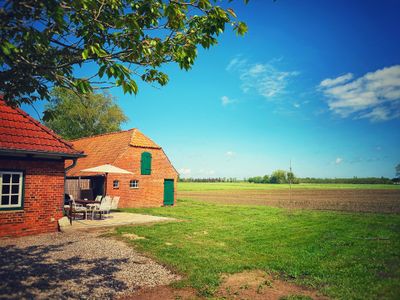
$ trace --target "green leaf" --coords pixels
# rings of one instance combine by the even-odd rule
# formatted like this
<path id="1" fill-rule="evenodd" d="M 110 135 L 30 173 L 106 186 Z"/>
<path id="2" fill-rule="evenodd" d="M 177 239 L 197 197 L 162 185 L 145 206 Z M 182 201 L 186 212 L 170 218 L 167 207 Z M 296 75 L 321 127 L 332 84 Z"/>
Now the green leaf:
<path id="1" fill-rule="evenodd" d="M 244 35 L 248 30 L 248 29 L 247 25 L 243 22 L 238 22 L 237 31 L 238 35 Z"/>
<path id="2" fill-rule="evenodd" d="M 237 18 L 237 16 L 234 11 L 233 9 L 229 8 L 227 10 L 229 13 L 230 14 L 235 18 Z"/>
<path id="3" fill-rule="evenodd" d="M 131 89 L 135 95 L 136 93 L 137 95 L 138 89 L 138 88 L 137 84 L 134 80 L 130 80 L 129 86 L 130 85 Z"/>
<path id="4" fill-rule="evenodd" d="M 107 67 L 106 65 L 102 65 L 99 70 L 98 75 L 101 79 L 102 78 Z"/>
<path id="5" fill-rule="evenodd" d="M 87 49 L 85 49 L 82 53 L 82 57 L 85 61 L 87 59 L 89 54 L 89 50 Z"/>

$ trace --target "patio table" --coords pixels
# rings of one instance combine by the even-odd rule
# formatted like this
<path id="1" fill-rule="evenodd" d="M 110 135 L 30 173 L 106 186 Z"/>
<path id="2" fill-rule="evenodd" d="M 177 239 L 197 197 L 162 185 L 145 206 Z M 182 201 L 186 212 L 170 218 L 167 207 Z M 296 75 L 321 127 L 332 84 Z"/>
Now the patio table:
<path id="1" fill-rule="evenodd" d="M 86 207 L 89 204 L 99 203 L 97 201 L 93 200 L 75 200 L 73 201 L 77 204 L 80 204 Z M 71 225 L 72 225 L 73 214 L 72 210 L 73 202 L 71 199 L 69 202 L 70 208 L 68 213 L 68 217 Z M 88 212 L 85 212 L 85 218 L 87 213 Z"/>
<path id="2" fill-rule="evenodd" d="M 98 201 L 92 200 L 75 200 L 75 203 L 79 204 L 83 204 L 81 205 L 85 206 L 89 204 L 92 204 L 99 203 Z"/>

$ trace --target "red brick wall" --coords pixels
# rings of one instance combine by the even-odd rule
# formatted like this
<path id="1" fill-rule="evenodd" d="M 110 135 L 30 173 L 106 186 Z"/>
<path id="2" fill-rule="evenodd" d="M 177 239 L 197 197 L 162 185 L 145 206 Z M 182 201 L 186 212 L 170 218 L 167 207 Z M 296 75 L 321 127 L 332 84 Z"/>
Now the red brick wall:
<path id="1" fill-rule="evenodd" d="M 113 196 L 120 196 L 119 208 L 136 207 L 154 207 L 163 205 L 164 187 L 164 179 L 174 179 L 174 189 L 175 193 L 174 198 L 176 201 L 177 177 L 177 173 L 166 156 L 162 149 L 154 149 L 134 147 L 128 147 L 127 151 L 116 160 L 113 164 L 114 165 L 134 173 L 129 175 L 113 174 L 108 174 L 107 181 L 107 194 Z M 141 175 L 141 153 L 145 151 L 152 153 L 152 168 L 151 175 Z M 139 189 L 133 189 L 129 187 L 129 180 L 139 180 Z M 114 190 L 113 186 L 113 180 L 119 180 L 119 188 Z"/>
<path id="2" fill-rule="evenodd" d="M 24 202 L 23 209 L 10 211 L 0 211 L 0 237 L 11 236 L 19 236 L 58 231 L 58 221 L 62 216 L 62 208 L 64 193 L 64 161 L 30 160 L 16 160 L 0 158 L 0 169 L 9 169 L 22 170 L 25 172 L 24 183 Z"/>

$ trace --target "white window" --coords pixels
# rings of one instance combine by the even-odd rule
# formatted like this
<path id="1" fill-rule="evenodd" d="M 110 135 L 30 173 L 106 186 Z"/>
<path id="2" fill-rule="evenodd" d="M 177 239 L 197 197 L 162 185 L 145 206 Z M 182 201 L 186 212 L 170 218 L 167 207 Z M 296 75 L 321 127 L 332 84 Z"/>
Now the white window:
<path id="1" fill-rule="evenodd" d="M 23 174 L 22 172 L 0 171 L 0 209 L 7 209 L 22 208 L 22 202 Z"/>
<path id="2" fill-rule="evenodd" d="M 119 188 L 119 180 L 114 180 L 113 183 L 113 188 Z"/>
<path id="3" fill-rule="evenodd" d="M 130 188 L 138 188 L 139 187 L 138 184 L 138 180 L 130 180 L 129 185 Z"/>

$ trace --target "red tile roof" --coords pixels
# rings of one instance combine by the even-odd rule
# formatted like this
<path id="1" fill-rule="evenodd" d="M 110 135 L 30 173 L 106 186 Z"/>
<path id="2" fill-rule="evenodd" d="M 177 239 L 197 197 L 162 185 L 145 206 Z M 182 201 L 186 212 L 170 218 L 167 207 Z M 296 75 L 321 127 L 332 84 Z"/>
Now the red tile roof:
<path id="1" fill-rule="evenodd" d="M 71 141 L 74 147 L 84 152 L 87 156 L 79 159 L 75 167 L 68 171 L 67 176 L 89 176 L 94 174 L 79 172 L 81 170 L 105 164 L 113 164 L 116 159 L 126 151 L 128 147 L 135 147 L 146 148 L 161 149 L 161 147 L 156 144 L 137 129 L 128 130 L 98 135 L 79 139 Z"/>
<path id="2" fill-rule="evenodd" d="M 83 153 L 74 149 L 72 145 L 62 139 L 51 130 L 43 125 L 39 122 L 20 109 L 9 106 L 4 102 L 0 95 L 0 151 L 7 152 L 37 153 L 52 154 L 58 154 L 75 157 L 82 156 Z"/>

